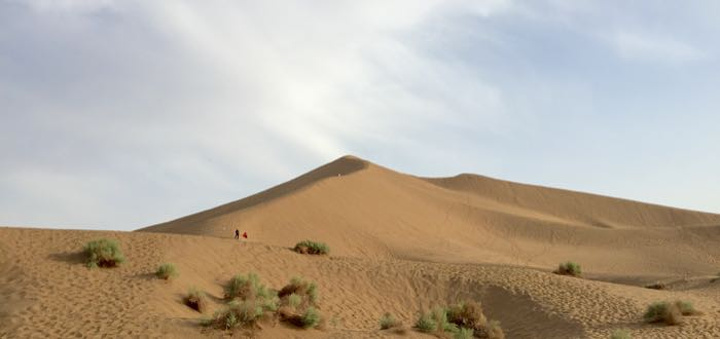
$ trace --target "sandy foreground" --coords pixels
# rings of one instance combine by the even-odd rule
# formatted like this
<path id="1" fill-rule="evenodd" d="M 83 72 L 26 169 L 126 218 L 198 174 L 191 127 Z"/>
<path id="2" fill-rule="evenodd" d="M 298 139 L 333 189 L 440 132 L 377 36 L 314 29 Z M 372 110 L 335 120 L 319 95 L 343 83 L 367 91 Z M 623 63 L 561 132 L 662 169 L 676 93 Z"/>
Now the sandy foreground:
<path id="1" fill-rule="evenodd" d="M 255 333 L 261 338 L 373 338 L 394 335 L 379 329 L 378 320 L 386 311 L 412 326 L 420 311 L 461 300 L 473 299 L 482 302 L 487 318 L 499 320 L 508 338 L 608 338 L 615 329 L 628 328 L 634 338 L 720 338 L 720 257 L 720 215 L 696 212 L 556 189 L 518 184 L 472 175 L 430 179 L 401 174 L 354 157 L 344 157 L 296 179 L 253 196 L 177 220 L 131 232 L 120 232 L 0 228 L 0 338 L 147 337 L 230 337 L 232 333 L 203 330 L 197 322 L 203 315 L 183 305 L 182 298 L 192 285 L 208 293 L 212 305 L 205 316 L 222 307 L 222 287 L 234 274 L 257 273 L 268 286 L 279 288 L 296 275 L 316 281 L 320 291 L 319 306 L 327 321 L 326 329 L 303 331 L 279 325 Z M 642 313 L 652 301 L 690 300 L 704 315 L 688 317 L 683 325 L 670 327 L 642 323 Z M 117 238 L 128 262 L 116 269 L 87 269 L 80 252 L 85 242 L 100 238 Z M 322 240 L 331 247 L 331 256 L 314 257 L 291 252 L 290 247 L 302 239 Z M 583 279 L 551 274 L 559 262 L 569 260 L 583 264 Z M 160 263 L 175 263 L 181 275 L 169 283 L 152 275 Z M 248 232 L 251 241 L 243 244 L 231 238 L 235 228 Z M 668 290 L 651 290 L 642 286 L 659 281 L 668 284 Z M 410 330 L 407 337 L 431 337 Z"/>

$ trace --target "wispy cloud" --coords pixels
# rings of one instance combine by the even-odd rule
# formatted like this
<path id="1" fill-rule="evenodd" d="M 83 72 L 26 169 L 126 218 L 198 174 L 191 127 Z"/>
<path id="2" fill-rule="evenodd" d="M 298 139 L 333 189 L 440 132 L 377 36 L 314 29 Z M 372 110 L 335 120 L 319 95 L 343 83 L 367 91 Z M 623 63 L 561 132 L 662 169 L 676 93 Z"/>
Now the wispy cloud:
<path id="1" fill-rule="evenodd" d="M 621 31 L 616 33 L 609 38 L 612 45 L 620 57 L 631 60 L 638 61 L 655 61 L 677 63 L 696 61 L 705 59 L 707 56 L 705 52 L 687 43 L 668 37 L 660 37 L 644 34 L 640 34 Z"/>
<path id="2" fill-rule="evenodd" d="M 598 191 L 642 199 L 642 187 L 630 192 L 627 185 L 611 186 L 612 177 L 622 177 L 627 153 L 658 154 L 652 144 L 639 144 L 629 132 L 609 142 L 603 130 L 619 126 L 641 126 L 646 113 L 672 115 L 672 108 L 689 102 L 698 103 L 683 124 L 704 120 L 719 106 L 714 93 L 693 88 L 698 81 L 710 89 L 718 78 L 712 69 L 695 69 L 693 59 L 713 63 L 711 43 L 719 29 L 710 17 L 689 34 L 670 18 L 691 16 L 704 7 L 681 7 L 689 13 L 662 16 L 670 22 L 659 30 L 640 3 L 582 1 L 438 0 L 366 1 L 172 1 L 0 0 L 0 218 L 0 224 L 24 224 L 132 228 L 173 218 L 250 194 L 346 153 L 353 153 L 401 170 L 424 175 L 445 175 L 470 171 L 518 180 Z M 673 72 L 651 67 L 627 67 L 627 59 L 637 66 L 659 62 L 676 64 Z M 714 175 L 719 164 L 706 159 L 707 177 Z M 604 177 L 588 182 L 582 175 Z M 659 131 L 679 124 L 656 125 Z M 692 135 L 681 142 L 693 144 Z"/>

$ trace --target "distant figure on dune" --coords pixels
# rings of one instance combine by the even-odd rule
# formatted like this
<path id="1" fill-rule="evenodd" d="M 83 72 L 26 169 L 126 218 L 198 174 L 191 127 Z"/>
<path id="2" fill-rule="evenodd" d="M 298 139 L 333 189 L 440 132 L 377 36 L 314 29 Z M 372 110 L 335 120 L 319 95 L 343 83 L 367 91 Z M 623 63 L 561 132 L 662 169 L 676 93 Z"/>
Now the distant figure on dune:
<path id="1" fill-rule="evenodd" d="M 235 230 L 235 234 L 234 238 L 236 239 L 240 239 L 240 233 L 238 229 Z"/>
<path id="2" fill-rule="evenodd" d="M 246 231 L 244 232 L 243 232 L 242 236 L 244 239 L 248 239 L 248 236 Z"/>

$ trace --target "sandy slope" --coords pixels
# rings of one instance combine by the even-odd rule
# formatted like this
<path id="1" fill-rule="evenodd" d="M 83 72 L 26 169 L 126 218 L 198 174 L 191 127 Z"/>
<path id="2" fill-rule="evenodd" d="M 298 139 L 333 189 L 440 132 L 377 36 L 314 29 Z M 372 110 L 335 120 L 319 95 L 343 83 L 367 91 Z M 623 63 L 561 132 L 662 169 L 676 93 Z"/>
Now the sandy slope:
<path id="1" fill-rule="evenodd" d="M 189 287 L 196 286 L 212 295 L 212 308 L 221 307 L 222 286 L 233 274 L 257 272 L 269 286 L 280 287 L 295 275 L 317 280 L 320 288 L 320 308 L 329 321 L 325 331 L 297 331 L 280 326 L 262 331 L 260 337 L 362 338 L 390 336 L 376 329 L 378 318 L 388 310 L 410 325 L 418 312 L 431 306 L 468 298 L 481 300 L 489 317 L 500 320 L 509 338 L 607 338 L 615 328 L 631 328 L 634 338 L 720 338 L 720 281 L 711 282 L 720 269 L 720 216 L 574 192 L 512 183 L 470 175 L 439 179 L 420 178 L 402 174 L 347 156 L 289 182 L 248 198 L 138 232 L 102 232 L 0 228 L 0 338 L 137 337 L 223 337 L 223 333 L 201 333 L 197 321 L 201 315 L 182 305 L 180 300 Z M 691 299 L 705 315 L 689 318 L 686 325 L 672 328 L 642 324 L 641 317 L 645 306 L 654 300 Z M 85 242 L 101 237 L 118 238 L 129 262 L 112 270 L 88 270 L 78 254 Z M 333 256 L 317 258 L 295 254 L 287 248 L 306 238 L 325 241 L 331 246 Z M 582 263 L 589 279 L 562 277 L 548 272 L 560 261 L 572 259 Z M 156 279 L 151 274 L 163 261 L 177 264 L 181 276 L 170 284 Z M 665 280 L 672 288 L 668 291 L 655 291 L 632 285 Z M 243 246 L 231 238 L 235 227 L 249 231 L 251 242 Z M 412 331 L 407 337 L 423 337 Z"/>

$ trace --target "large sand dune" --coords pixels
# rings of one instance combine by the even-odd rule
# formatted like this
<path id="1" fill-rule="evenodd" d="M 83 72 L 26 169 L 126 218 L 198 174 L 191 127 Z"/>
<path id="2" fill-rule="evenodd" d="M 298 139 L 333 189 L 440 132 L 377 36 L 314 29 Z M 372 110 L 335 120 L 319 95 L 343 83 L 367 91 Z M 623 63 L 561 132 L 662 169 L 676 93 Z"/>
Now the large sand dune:
<path id="1" fill-rule="evenodd" d="M 354 157 L 344 157 L 291 181 L 245 199 L 173 221 L 132 232 L 104 232 L 0 228 L 0 338 L 137 337 L 216 337 L 228 334 L 202 332 L 197 324 L 200 315 L 181 304 L 181 297 L 191 285 L 209 292 L 213 309 L 221 307 L 222 285 L 235 273 L 257 272 L 268 285 L 279 287 L 296 275 L 318 281 L 322 313 L 329 319 L 326 331 L 300 331 L 279 326 L 262 330 L 260 337 L 366 338 L 390 336 L 378 330 L 377 319 L 385 312 L 393 312 L 408 325 L 413 323 L 419 311 L 461 299 L 481 300 L 489 318 L 500 320 L 508 338 L 607 338 L 615 328 L 630 328 L 634 338 L 720 338 L 720 281 L 712 281 L 720 269 L 720 215 L 689 211 L 600 196 L 508 182 L 472 175 L 462 175 L 450 178 L 421 178 L 398 173 Z M 684 326 L 668 327 L 642 323 L 643 310 L 652 300 L 692 300 L 705 315 L 688 318 Z M 85 242 L 102 237 L 118 239 L 129 261 L 116 269 L 86 269 L 79 252 Z M 331 257 L 307 257 L 288 250 L 298 241 L 308 239 L 323 241 L 331 246 Z M 549 272 L 565 259 L 582 263 L 586 279 L 559 276 Z M 169 284 L 151 275 L 162 261 L 176 263 L 181 275 Z M 231 237 L 235 228 L 248 231 L 251 241 L 243 246 Z M 671 289 L 660 291 L 643 288 L 643 283 L 665 281 Z M 427 337 L 413 331 L 407 337 Z"/>

